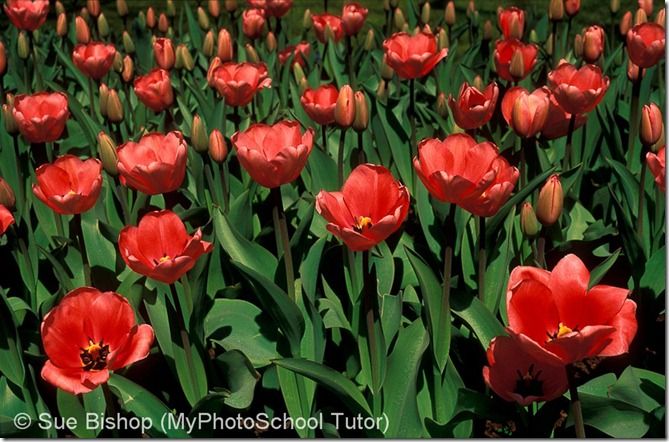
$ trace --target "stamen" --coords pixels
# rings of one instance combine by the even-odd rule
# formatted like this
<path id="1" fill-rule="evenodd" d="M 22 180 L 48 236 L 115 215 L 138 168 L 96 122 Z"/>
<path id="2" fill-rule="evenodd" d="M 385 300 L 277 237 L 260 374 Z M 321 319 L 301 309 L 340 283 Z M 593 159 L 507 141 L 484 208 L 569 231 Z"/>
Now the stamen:
<path id="1" fill-rule="evenodd" d="M 86 348 L 82 348 L 80 356 L 83 368 L 85 371 L 96 370 L 101 370 L 105 368 L 107 363 L 106 359 L 109 353 L 109 346 L 104 344 L 102 339 L 98 344 L 89 338 L 89 344 Z"/>
<path id="2" fill-rule="evenodd" d="M 357 216 L 353 228 L 356 232 L 361 233 L 365 227 L 370 228 L 371 228 L 373 224 L 371 219 L 370 217 L 362 216 Z"/>

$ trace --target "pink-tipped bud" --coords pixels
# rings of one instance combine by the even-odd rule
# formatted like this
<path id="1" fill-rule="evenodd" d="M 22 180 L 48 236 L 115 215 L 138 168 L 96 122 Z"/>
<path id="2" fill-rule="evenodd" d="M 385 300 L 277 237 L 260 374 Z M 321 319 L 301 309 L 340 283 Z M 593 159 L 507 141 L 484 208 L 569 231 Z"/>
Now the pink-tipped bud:
<path id="1" fill-rule="evenodd" d="M 221 29 L 218 34 L 218 42 L 217 55 L 221 60 L 223 62 L 231 61 L 233 58 L 233 49 L 231 36 L 227 29 Z"/>
<path id="2" fill-rule="evenodd" d="M 163 33 L 167 33 L 169 29 L 169 24 L 170 26 L 169 20 L 166 14 L 162 12 L 159 16 L 158 23 L 158 27 L 159 31 Z"/>
<path id="3" fill-rule="evenodd" d="M 116 90 L 112 88 L 109 91 L 106 107 L 107 118 L 110 122 L 115 123 L 119 123 L 123 121 L 124 115 L 124 109 L 120 99 Z"/>
<path id="4" fill-rule="evenodd" d="M 356 131 L 360 132 L 365 130 L 368 126 L 369 122 L 369 109 L 367 101 L 366 96 L 362 91 L 356 91 L 354 95 L 355 105 L 355 118 L 353 123 L 353 127 Z"/>
<path id="5" fill-rule="evenodd" d="M 4 43 L 0 40 L 0 80 L 6 71 L 7 67 L 7 60 L 6 51 Z"/>
<path id="6" fill-rule="evenodd" d="M 123 65 L 122 76 L 123 80 L 127 83 L 131 82 L 134 76 L 134 63 L 132 59 L 129 55 L 126 55 L 123 60 Z"/>
<path id="7" fill-rule="evenodd" d="M 350 85 L 345 85 L 340 89 L 335 108 L 335 121 L 340 127 L 347 128 L 351 126 L 355 118 L 355 107 L 354 92 Z"/>
<path id="8" fill-rule="evenodd" d="M 456 22 L 456 15 L 454 2 L 451 0 L 449 0 L 446 6 L 444 14 L 444 19 L 445 23 L 449 26 L 453 26 Z"/>
<path id="9" fill-rule="evenodd" d="M 86 5 L 86 7 L 88 11 L 91 16 L 96 17 L 100 15 L 101 11 L 101 9 L 100 0 L 87 0 Z"/>
<path id="10" fill-rule="evenodd" d="M 535 212 L 530 202 L 524 202 L 521 208 L 520 221 L 521 229 L 524 235 L 529 238 L 533 238 L 540 232 L 541 228 Z"/>
<path id="11" fill-rule="evenodd" d="M 90 30 L 87 23 L 80 15 L 75 18 L 75 27 L 76 41 L 79 43 L 88 43 L 90 40 Z"/>
<path id="12" fill-rule="evenodd" d="M 65 13 L 62 13 L 58 15 L 56 27 L 56 32 L 59 37 L 64 37 L 67 33 L 67 18 Z"/>
<path id="13" fill-rule="evenodd" d="M 664 129 L 662 113 L 659 107 L 655 103 L 651 103 L 648 105 L 643 105 L 642 112 L 640 134 L 640 139 L 645 146 L 651 146 L 658 142 L 662 135 Z"/>
<path id="14" fill-rule="evenodd" d="M 632 27 L 633 17 L 631 11 L 627 11 L 621 18 L 619 25 L 619 31 L 622 37 L 626 38 L 628 32 Z"/>
<path id="15" fill-rule="evenodd" d="M 198 114 L 194 115 L 191 127 L 191 143 L 197 152 L 204 152 L 208 150 L 209 146 L 209 140 L 207 136 L 207 132 L 204 123 Z"/>
<path id="16" fill-rule="evenodd" d="M 0 176 L 0 205 L 4 206 L 11 211 L 15 206 L 16 200 L 15 195 L 10 185 Z"/>
<path id="17" fill-rule="evenodd" d="M 540 191 L 537 204 L 536 214 L 538 219 L 543 225 L 548 226 L 555 224 L 559 218 L 563 210 L 564 196 L 560 179 L 558 175 L 556 174 L 550 176 L 545 184 Z"/>
<path id="18" fill-rule="evenodd" d="M 149 28 L 154 29 L 157 23 L 157 21 L 155 11 L 153 7 L 149 7 L 146 12 L 146 24 Z"/>
<path id="19" fill-rule="evenodd" d="M 212 17 L 217 18 L 219 17 L 221 10 L 220 1 L 218 0 L 208 0 L 208 5 L 207 3 L 209 13 Z"/>
<path id="20" fill-rule="evenodd" d="M 228 148 L 225 140 L 222 133 L 218 129 L 214 129 L 211 133 L 209 137 L 209 154 L 213 161 L 217 163 L 223 163 L 227 156 L 228 152 Z"/>

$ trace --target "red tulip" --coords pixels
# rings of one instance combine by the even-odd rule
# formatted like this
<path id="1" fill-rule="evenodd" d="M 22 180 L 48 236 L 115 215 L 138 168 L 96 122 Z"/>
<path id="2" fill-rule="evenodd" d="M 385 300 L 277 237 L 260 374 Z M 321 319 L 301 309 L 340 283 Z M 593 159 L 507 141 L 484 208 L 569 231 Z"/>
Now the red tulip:
<path id="1" fill-rule="evenodd" d="M 248 38 L 253 39 L 259 38 L 262 34 L 266 22 L 265 11 L 266 10 L 255 8 L 244 10 L 242 17 L 242 26 L 243 32 Z"/>
<path id="2" fill-rule="evenodd" d="M 266 7 L 266 0 L 248 0 L 246 1 L 249 6 L 249 7 L 254 8 L 265 9 Z"/>
<path id="3" fill-rule="evenodd" d="M 564 366 L 559 359 L 550 353 L 546 352 L 536 343 L 522 336 L 512 336 L 496 336 L 490 343 L 487 353 L 488 366 L 483 367 L 483 377 L 487 385 L 503 399 L 512 402 L 516 402 L 522 406 L 526 406 L 536 401 L 548 401 L 561 397 L 568 387 L 568 383 Z"/>
<path id="4" fill-rule="evenodd" d="M 601 26 L 594 25 L 589 27 L 584 31 L 583 38 L 583 59 L 588 63 L 595 63 L 601 56 L 604 51 L 605 45 L 605 33 Z"/>
<path id="5" fill-rule="evenodd" d="M 665 148 L 664 146 L 659 149 L 657 154 L 650 152 L 646 153 L 646 158 L 647 164 L 649 168 L 655 179 L 655 181 L 659 188 L 664 192 L 666 191 L 665 164 Z"/>
<path id="6" fill-rule="evenodd" d="M 639 135 L 643 144 L 647 146 L 651 146 L 659 141 L 664 131 L 664 126 L 662 113 L 659 107 L 653 102 L 642 107 L 642 114 Z"/>
<path id="7" fill-rule="evenodd" d="M 237 132 L 231 137 L 231 141 L 236 150 L 241 165 L 258 184 L 269 188 L 274 188 L 293 181 L 299 176 L 313 147 L 313 129 L 309 128 L 304 134 L 301 133 L 299 123 L 295 121 L 281 121 L 273 125 L 261 124 L 252 124 L 246 131 Z"/>
<path id="8" fill-rule="evenodd" d="M 134 83 L 134 91 L 140 101 L 146 106 L 156 112 L 160 112 L 166 109 L 172 105 L 174 99 L 173 94 L 173 89 L 171 85 L 169 71 L 159 68 L 155 68 L 146 75 L 135 78 Z"/>
<path id="9" fill-rule="evenodd" d="M 353 251 L 365 251 L 386 239 L 398 229 L 407 217 L 410 201 L 409 193 L 405 186 L 394 179 L 390 171 L 382 166 L 370 164 L 361 164 L 353 170 L 340 191 L 334 192 L 320 191 L 316 198 L 316 210 L 328 221 L 327 228 L 332 234 L 338 237 Z"/>
<path id="10" fill-rule="evenodd" d="M 638 8 L 643 9 L 647 16 L 651 15 L 653 11 L 653 0 L 638 0 Z"/>
<path id="11" fill-rule="evenodd" d="M 537 89 L 531 93 L 522 87 L 516 86 L 508 90 L 504 95 L 501 106 L 503 115 L 508 125 L 521 137 L 530 138 L 536 136 L 542 129 L 545 125 L 549 110 L 550 101 L 545 92 L 541 89 Z"/>
<path id="12" fill-rule="evenodd" d="M 294 54 L 293 63 L 298 63 L 300 66 L 305 67 L 306 63 L 304 59 L 309 56 L 311 49 L 310 43 L 303 41 L 296 45 L 291 45 L 286 47 L 280 51 L 278 55 L 280 63 L 283 64 Z"/>
<path id="13" fill-rule="evenodd" d="M 257 64 L 245 62 L 241 63 L 227 62 L 222 64 L 213 71 L 211 79 L 212 84 L 216 88 L 220 95 L 224 97 L 226 105 L 235 106 L 243 106 L 249 104 L 257 92 L 263 88 L 271 86 L 271 78 L 268 77 L 268 73 L 265 64 Z"/>
<path id="14" fill-rule="evenodd" d="M 62 215 L 68 215 L 79 214 L 87 211 L 95 205 L 100 194 L 102 183 L 102 166 L 100 160 L 92 159 L 82 160 L 75 156 L 67 154 L 58 158 L 51 164 L 42 164 L 36 171 L 37 182 L 32 188 L 34 195 L 55 212 Z"/>
<path id="15" fill-rule="evenodd" d="M 477 143 L 475 139 L 464 133 L 447 136 L 442 142 L 436 139 L 427 139 L 420 142 L 418 147 L 419 155 L 412 160 L 418 176 L 431 194 L 439 200 L 456 204 L 477 216 L 493 216 L 506 201 L 514 188 L 519 176 L 518 169 L 509 165 L 506 159 L 499 155 L 497 146 L 490 142 Z"/>
<path id="16" fill-rule="evenodd" d="M 15 97 L 12 111 L 14 119 L 18 126 L 19 130 L 28 142 L 33 143 L 42 143 L 55 141 L 59 139 L 64 131 L 67 120 L 69 116 L 68 105 L 68 98 L 64 93 L 58 92 L 53 93 L 45 92 L 41 92 L 31 95 L 19 95 Z"/>
<path id="17" fill-rule="evenodd" d="M 665 31 L 663 27 L 653 22 L 647 22 L 635 26 L 627 32 L 627 46 L 629 57 L 633 63 L 642 68 L 648 68 L 654 66 L 657 62 L 663 58 L 665 51 Z"/>
<path id="18" fill-rule="evenodd" d="M 541 131 L 541 136 L 549 140 L 559 138 L 567 135 L 569 130 L 571 115 L 564 110 L 557 101 L 553 93 L 545 85 L 534 93 L 541 93 L 549 98 L 549 105 L 547 118 Z M 574 130 L 584 125 L 588 119 L 586 114 L 576 115 Z"/>
<path id="19" fill-rule="evenodd" d="M 628 299 L 629 290 L 605 285 L 597 285 L 589 289 L 590 273 L 578 256 L 570 254 L 561 259 L 551 272 L 533 267 L 517 267 L 511 272 L 507 294 L 507 309 L 510 329 L 513 333 L 525 336 L 561 359 L 565 365 L 590 357 L 620 355 L 628 352 L 629 346 L 636 333 L 637 327 L 635 302 Z"/>
<path id="20" fill-rule="evenodd" d="M 329 26 L 334 36 L 334 41 L 337 42 L 341 40 L 345 35 L 341 18 L 332 14 L 325 13 L 321 14 L 313 14 L 311 17 L 314 31 L 318 40 L 322 43 L 326 43 L 326 38 L 325 31 L 327 26 Z"/>
<path id="21" fill-rule="evenodd" d="M 531 73 L 536 61 L 538 51 L 536 46 L 530 43 L 526 44 L 517 39 L 500 40 L 496 42 L 494 54 L 494 61 L 497 74 L 502 78 L 508 81 L 515 82 L 521 80 Z M 522 61 L 522 75 L 510 71 L 512 60 L 516 52 Z"/>
<path id="22" fill-rule="evenodd" d="M 147 324 L 136 324 L 135 315 L 127 299 L 115 292 L 102 292 L 92 287 L 82 287 L 70 292 L 44 318 L 41 325 L 42 342 L 48 359 L 42 369 L 41 374 L 43 379 L 62 390 L 72 394 L 86 393 L 107 382 L 111 371 L 117 370 L 147 357 L 154 338 L 153 328 Z"/>
<path id="23" fill-rule="evenodd" d="M 0 235 L 4 235 L 11 225 L 15 224 L 15 220 L 10 210 L 4 206 L 0 204 Z"/>
<path id="24" fill-rule="evenodd" d="M 343 6 L 341 19 L 342 21 L 342 27 L 346 35 L 352 36 L 357 34 L 363 26 L 369 10 L 360 4 L 361 3 L 353 2 Z"/>
<path id="25" fill-rule="evenodd" d="M 476 87 L 471 86 L 466 82 L 461 85 L 457 100 L 450 96 L 448 103 L 455 121 L 460 128 L 468 130 L 481 127 L 487 123 L 491 118 L 494 112 L 498 97 L 499 89 L 495 82 L 490 83 L 483 91 L 479 91 Z"/>
<path id="26" fill-rule="evenodd" d="M 211 243 L 202 240 L 202 234 L 199 228 L 191 237 L 187 232 L 184 224 L 176 214 L 168 210 L 148 212 L 140 221 L 138 226 L 126 226 L 120 231 L 118 243 L 122 258 L 132 270 L 149 278 L 168 284 L 172 284 L 194 267 L 199 257 L 204 254 L 212 251 L 213 247 Z"/>
<path id="27" fill-rule="evenodd" d="M 599 103 L 603 98 L 609 86 L 609 78 L 603 75 L 601 69 L 597 66 L 589 64 L 583 66 L 579 69 L 567 62 L 563 62 L 554 70 L 549 73 L 547 82 L 557 101 L 565 111 L 574 114 L 582 114 L 592 111 Z"/>
<path id="28" fill-rule="evenodd" d="M 580 11 L 581 1 L 582 0 L 565 0 L 564 9 L 565 7 L 565 12 L 571 17 L 575 16 Z"/>
<path id="29" fill-rule="evenodd" d="M 217 54 L 218 58 L 220 58 L 222 62 L 228 62 L 232 60 L 234 55 L 234 51 L 233 46 L 232 37 L 227 29 L 221 28 L 219 31 L 217 38 Z"/>
<path id="30" fill-rule="evenodd" d="M 307 115 L 315 122 L 320 125 L 326 125 L 335 123 L 334 113 L 339 91 L 335 85 L 329 84 L 320 86 L 315 89 L 307 89 L 303 94 L 300 101 Z"/>
<path id="31" fill-rule="evenodd" d="M 172 69 L 175 63 L 175 59 L 176 59 L 174 47 L 171 39 L 167 38 L 156 38 L 153 45 L 154 56 L 156 63 L 161 69 L 168 70 Z"/>
<path id="32" fill-rule="evenodd" d="M 512 6 L 507 8 L 499 10 L 497 18 L 499 26 L 505 39 L 513 38 L 518 39 L 522 38 L 525 22 L 525 11 L 515 6 Z"/>
<path id="33" fill-rule="evenodd" d="M 3 44 L 0 40 L 0 77 L 1 77 L 5 74 L 7 67 L 7 58 L 6 51 L 4 43 Z"/>
<path id="34" fill-rule="evenodd" d="M 171 192 L 177 190 L 181 185 L 185 177 L 187 160 L 187 145 L 180 132 L 174 131 L 165 135 L 158 133 L 153 133 L 145 135 L 137 142 L 128 141 L 117 148 L 118 160 L 117 166 L 122 184 L 131 187 L 148 195 L 152 195 Z"/>
<path id="35" fill-rule="evenodd" d="M 49 8 L 49 4 L 48 0 L 6 0 L 4 7 L 5 12 L 12 23 L 15 27 L 21 30 L 31 31 L 35 30 L 45 23 Z"/>
<path id="36" fill-rule="evenodd" d="M 112 67 L 116 53 L 114 45 L 101 42 L 92 42 L 85 44 L 79 44 L 75 46 L 72 55 L 72 59 L 76 67 L 87 76 L 95 80 L 99 80 L 107 74 Z"/>
<path id="37" fill-rule="evenodd" d="M 266 4 L 265 8 L 268 15 L 279 18 L 287 14 L 291 8 L 293 4 L 293 0 L 266 0 Z"/>
<path id="38" fill-rule="evenodd" d="M 437 43 L 435 37 L 427 28 L 415 35 L 411 35 L 403 32 L 396 33 L 384 41 L 383 45 L 384 51 L 384 62 L 389 66 L 403 79 L 413 79 L 423 77 L 431 72 L 436 65 L 447 55 L 448 49 L 444 48 L 438 51 Z"/>

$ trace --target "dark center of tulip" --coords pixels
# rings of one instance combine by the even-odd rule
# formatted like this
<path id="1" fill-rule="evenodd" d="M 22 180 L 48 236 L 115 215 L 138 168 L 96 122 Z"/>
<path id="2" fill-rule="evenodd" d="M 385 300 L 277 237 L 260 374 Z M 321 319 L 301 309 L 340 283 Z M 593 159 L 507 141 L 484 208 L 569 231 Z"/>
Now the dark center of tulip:
<path id="1" fill-rule="evenodd" d="M 358 216 L 355 220 L 355 225 L 354 223 L 353 228 L 356 232 L 361 233 L 366 228 L 371 228 L 373 224 L 371 218 L 364 216 Z"/>
<path id="2" fill-rule="evenodd" d="M 82 348 L 80 356 L 84 371 L 97 370 L 101 370 L 105 368 L 107 364 L 107 357 L 109 353 L 109 345 L 104 345 L 102 339 L 98 344 L 89 338 L 89 344 L 86 348 Z"/>
<path id="3" fill-rule="evenodd" d="M 534 364 L 531 364 L 525 374 L 522 374 L 518 369 L 517 372 L 518 378 L 516 381 L 516 387 L 514 392 L 524 397 L 534 396 L 537 397 L 543 396 L 543 381 L 538 378 L 541 374 L 541 369 L 534 374 Z"/>

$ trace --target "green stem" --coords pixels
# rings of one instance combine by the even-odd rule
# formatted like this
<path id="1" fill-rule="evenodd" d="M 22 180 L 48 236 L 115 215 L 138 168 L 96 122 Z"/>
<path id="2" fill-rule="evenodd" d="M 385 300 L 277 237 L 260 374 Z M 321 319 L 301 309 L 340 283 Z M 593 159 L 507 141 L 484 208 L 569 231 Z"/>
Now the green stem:
<path id="1" fill-rule="evenodd" d="M 84 276 L 85 286 L 91 286 L 92 282 L 91 277 L 91 271 L 86 250 L 84 238 L 83 234 L 81 214 L 74 214 L 74 224 L 76 231 L 75 235 L 76 235 L 78 241 L 79 251 L 82 257 L 83 269 Z"/>
<path id="2" fill-rule="evenodd" d="M 370 268 L 370 250 L 362 252 L 363 282 L 363 298 L 365 312 L 367 340 L 370 357 L 371 369 L 372 377 L 371 382 L 373 395 L 377 393 L 381 383 L 382 372 L 379 352 L 385 350 L 378 347 L 381 341 L 377 335 L 377 325 L 379 320 L 377 300 L 377 294 L 376 281 Z"/>
<path id="3" fill-rule="evenodd" d="M 344 168 L 345 146 L 346 128 L 340 128 L 340 137 L 338 151 L 338 159 L 337 163 L 338 171 L 338 179 L 339 187 L 342 187 L 344 182 Z"/>
<path id="4" fill-rule="evenodd" d="M 417 142 L 416 138 L 417 134 L 416 127 L 415 94 L 415 79 L 411 79 L 409 82 L 409 117 L 411 128 L 411 157 L 415 156 L 417 152 Z"/>
<path id="5" fill-rule="evenodd" d="M 47 142 L 46 144 L 45 142 L 45 147 L 47 158 L 49 163 L 53 163 L 54 151 L 54 142 Z"/>
<path id="6" fill-rule="evenodd" d="M 295 300 L 295 282 L 290 241 L 287 228 L 287 223 L 282 201 L 280 187 L 275 187 L 270 190 L 270 197 L 273 203 L 273 208 L 272 213 L 273 217 L 275 234 L 277 243 L 277 257 L 282 253 L 279 247 L 280 243 L 283 250 L 284 261 L 286 277 L 287 291 L 288 295 L 291 300 Z"/>
<path id="7" fill-rule="evenodd" d="M 180 304 L 177 290 L 175 284 L 170 284 L 170 288 L 177 310 L 176 314 L 179 328 L 180 336 L 184 350 L 190 380 L 193 391 L 198 391 L 198 385 L 196 377 L 193 360 L 191 343 L 190 342 L 188 330 L 185 323 L 182 307 Z"/>
<path id="8" fill-rule="evenodd" d="M 627 168 L 631 171 L 633 162 L 636 157 L 636 140 L 638 136 L 640 123 L 639 110 L 639 98 L 641 85 L 643 74 L 643 68 L 639 68 L 638 78 L 633 83 L 633 85 L 629 118 L 630 129 L 627 150 Z"/>
<path id="9" fill-rule="evenodd" d="M 645 197 L 645 185 L 647 169 L 647 165 L 645 161 L 641 161 L 641 170 L 639 186 L 639 191 L 638 212 L 636 228 L 637 233 L 640 239 L 642 237 L 643 233 L 644 207 Z"/>
<path id="10" fill-rule="evenodd" d="M 356 89 L 356 80 L 353 62 L 352 40 L 351 36 L 346 36 L 346 41 L 347 63 L 347 67 L 349 79 L 349 83 L 354 90 Z"/>
<path id="11" fill-rule="evenodd" d="M 559 59 L 558 55 L 557 40 L 557 35 L 558 25 L 557 21 L 553 21 L 552 36 L 552 50 L 553 48 L 552 61 L 553 67 L 556 67 L 557 63 Z"/>
<path id="12" fill-rule="evenodd" d="M 229 212 L 230 199 L 229 182 L 229 173 L 228 164 L 225 159 L 221 166 L 221 179 L 223 194 L 224 211 L 227 213 Z"/>
<path id="13" fill-rule="evenodd" d="M 321 126 L 322 144 L 322 150 L 325 152 L 327 152 L 327 125 L 323 125 Z"/>
<path id="14" fill-rule="evenodd" d="M 102 118 L 100 113 L 98 109 L 96 108 L 95 103 L 94 86 L 92 78 L 88 78 L 88 88 L 90 105 L 90 109 L 91 115 L 96 117 L 97 121 L 102 121 Z"/>
<path id="15" fill-rule="evenodd" d="M 545 256 L 545 241 L 546 243 L 545 237 L 541 236 L 543 232 L 540 232 L 539 236 L 537 239 L 537 263 L 540 267 L 545 269 L 546 267 Z"/>
<path id="16" fill-rule="evenodd" d="M 485 217 L 481 216 L 479 217 L 479 233 L 478 256 L 478 294 L 480 301 L 484 302 L 485 294 L 485 275 L 487 263 L 486 241 L 485 243 L 486 232 Z"/>
<path id="17" fill-rule="evenodd" d="M 576 438 L 585 438 L 585 431 L 580 399 L 579 400 L 578 389 L 572 366 L 568 365 L 566 368 L 571 401 L 571 412 L 573 416 L 576 434 Z"/>
<path id="18" fill-rule="evenodd" d="M 565 172 L 569 169 L 571 156 L 573 134 L 575 126 L 576 115 L 572 114 L 569 122 L 567 139 L 565 149 L 565 154 L 563 160 L 562 170 Z"/>
<path id="19" fill-rule="evenodd" d="M 128 191 L 126 186 L 119 184 L 118 185 L 114 184 L 114 188 L 117 189 L 117 197 L 120 202 L 125 223 L 130 224 L 132 220 L 130 211 L 128 205 Z"/>
<path id="20" fill-rule="evenodd" d="M 28 33 L 30 45 L 31 45 L 33 62 L 33 67 L 37 89 L 39 90 L 43 90 L 43 82 L 41 74 L 39 67 L 38 54 L 37 45 L 34 36 L 32 32 Z"/>

